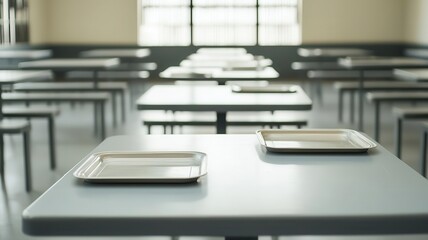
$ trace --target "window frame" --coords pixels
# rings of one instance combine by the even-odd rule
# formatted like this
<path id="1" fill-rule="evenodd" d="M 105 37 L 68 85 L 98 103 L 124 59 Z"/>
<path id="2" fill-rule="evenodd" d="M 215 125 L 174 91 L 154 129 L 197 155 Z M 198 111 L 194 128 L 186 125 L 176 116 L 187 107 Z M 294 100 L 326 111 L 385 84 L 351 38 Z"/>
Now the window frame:
<path id="1" fill-rule="evenodd" d="M 188 46 L 193 47 L 216 46 L 295 46 L 301 44 L 302 33 L 301 28 L 301 0 L 297 0 L 297 4 L 295 5 L 296 11 L 296 24 L 299 30 L 298 37 L 299 40 L 294 43 L 276 44 L 260 44 L 260 39 L 259 35 L 260 29 L 260 21 L 259 17 L 260 13 L 260 7 L 265 7 L 259 4 L 259 0 L 255 0 L 255 6 L 250 8 L 256 8 L 256 13 L 255 34 L 255 45 L 245 45 L 241 44 L 233 45 L 227 44 L 229 45 L 221 45 L 217 44 L 213 45 L 204 45 L 194 44 L 194 21 L 193 16 L 195 7 L 193 3 L 193 0 L 189 0 L 189 6 L 188 4 L 189 11 L 189 15 L 190 21 L 189 19 L 190 35 L 190 43 L 187 45 L 164 45 L 171 47 L 184 47 Z M 144 8 L 141 0 L 140 0 L 138 8 L 138 31 L 140 31 L 142 20 L 142 9 Z M 163 46 L 161 45 L 157 45 L 141 44 L 141 41 L 139 39 L 139 45 L 144 46 Z"/>

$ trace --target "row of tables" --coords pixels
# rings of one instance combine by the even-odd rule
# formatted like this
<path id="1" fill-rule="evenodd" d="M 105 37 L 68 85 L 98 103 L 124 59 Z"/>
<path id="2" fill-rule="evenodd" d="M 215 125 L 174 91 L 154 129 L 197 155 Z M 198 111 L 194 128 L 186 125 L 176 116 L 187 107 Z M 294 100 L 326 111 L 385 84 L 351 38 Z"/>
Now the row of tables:
<path id="1" fill-rule="evenodd" d="M 194 184 L 137 185 L 133 184 L 89 184 L 75 178 L 73 174 L 80 164 L 72 169 L 23 212 L 23 232 L 35 236 L 149 236 L 158 235 L 181 236 L 224 236 L 228 239 L 255 239 L 263 235 L 350 235 L 428 233 L 426 226 L 428 220 L 428 185 L 425 179 L 381 146 L 362 154 L 281 154 L 267 152 L 258 142 L 255 134 L 239 135 L 163 135 L 119 136 L 108 138 L 89 154 L 101 152 L 180 151 L 196 151 L 206 153 L 208 157 L 208 174 Z M 299 86 L 295 94 L 233 94 L 229 86 L 153 86 L 137 102 L 138 110 L 155 109 L 179 111 L 217 111 L 217 132 L 223 133 L 226 111 L 293 110 L 309 110 L 312 103 Z M 207 80 L 192 74 L 200 72 L 191 69 L 188 79 Z M 245 49 L 230 49 L 230 52 L 245 55 Z M 213 51 L 209 49 L 199 49 L 201 53 Z M 228 52 L 226 48 L 216 50 Z"/>
<path id="2" fill-rule="evenodd" d="M 369 72 L 387 70 L 392 71 L 393 69 L 404 68 L 403 70 L 394 72 L 397 77 L 408 69 L 412 72 L 405 72 L 406 75 L 415 73 L 415 69 L 422 68 L 428 68 L 428 60 L 411 57 L 387 57 L 369 56 L 373 53 L 368 50 L 351 48 L 333 49 L 308 49 L 302 48 L 298 53 L 303 57 L 314 57 L 328 59 L 337 59 L 337 62 L 329 62 L 318 64 L 309 64 L 299 63 L 294 65 L 293 68 L 297 70 L 344 70 L 357 71 L 358 75 L 357 79 L 359 84 L 358 95 L 359 108 L 358 109 L 358 129 L 364 132 L 364 82 Z"/>

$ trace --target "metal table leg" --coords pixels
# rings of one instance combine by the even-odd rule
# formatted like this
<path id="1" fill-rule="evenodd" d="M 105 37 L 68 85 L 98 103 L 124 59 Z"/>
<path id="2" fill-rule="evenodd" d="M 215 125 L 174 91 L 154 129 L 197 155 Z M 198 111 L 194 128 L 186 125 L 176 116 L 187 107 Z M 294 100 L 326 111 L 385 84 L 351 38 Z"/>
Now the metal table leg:
<path id="1" fill-rule="evenodd" d="M 217 112 L 216 115 L 217 116 L 216 127 L 217 134 L 226 134 L 226 112 Z"/>

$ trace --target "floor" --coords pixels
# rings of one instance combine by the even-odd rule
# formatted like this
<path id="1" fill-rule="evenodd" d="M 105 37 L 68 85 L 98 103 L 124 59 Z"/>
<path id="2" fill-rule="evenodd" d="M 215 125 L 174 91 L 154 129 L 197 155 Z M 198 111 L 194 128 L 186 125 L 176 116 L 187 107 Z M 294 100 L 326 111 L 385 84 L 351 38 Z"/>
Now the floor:
<path id="1" fill-rule="evenodd" d="M 81 238 L 61 237 L 32 237 L 24 235 L 21 230 L 21 211 L 38 197 L 96 146 L 100 143 L 98 139 L 94 137 L 93 128 L 92 107 L 88 105 L 73 105 L 61 104 L 61 114 L 56 119 L 57 136 L 56 134 L 57 145 L 58 165 L 56 171 L 49 171 L 49 165 L 46 128 L 48 124 L 42 120 L 32 120 L 32 169 L 34 190 L 30 193 L 26 193 L 24 189 L 24 182 L 22 148 L 22 141 L 20 136 L 5 136 L 6 174 L 1 181 L 2 187 L 0 194 L 0 240 L 48 239 L 52 240 L 75 239 L 150 239 L 165 240 L 171 238 L 165 237 L 103 238 L 85 237 Z M 338 124 L 337 115 L 337 94 L 330 83 L 325 83 L 323 87 L 324 91 L 322 103 L 315 97 L 313 111 L 306 113 L 297 113 L 307 116 L 309 120 L 309 128 L 356 128 L 347 121 Z M 416 171 L 420 171 L 419 150 L 420 129 L 417 123 L 405 123 L 403 160 Z M 142 113 L 130 108 L 128 110 L 126 123 L 112 129 L 111 118 L 108 118 L 108 135 L 135 134 L 144 134 L 148 131 L 141 124 L 141 117 Z M 308 236 L 301 237 L 293 236 L 280 238 L 286 239 L 301 240 L 347 239 L 351 240 L 364 239 L 372 240 L 377 239 L 428 239 L 428 235 L 401 235 L 397 236 L 375 236 L 353 237 L 331 236 L 322 237 Z M 382 112 L 382 145 L 393 152 L 393 118 L 390 110 L 391 106 L 386 106 Z M 373 131 L 373 109 L 367 105 L 366 110 L 365 131 L 371 136 Z M 185 133 L 215 133 L 215 129 L 211 127 L 184 127 L 181 131 Z M 253 133 L 258 127 L 237 127 L 228 129 L 228 133 Z M 220 239 L 216 238 L 197 237 L 197 238 L 183 237 L 179 239 L 191 240 L 198 239 Z M 163 134 L 161 128 L 154 128 L 152 134 Z M 269 237 L 262 237 L 269 240 Z"/>

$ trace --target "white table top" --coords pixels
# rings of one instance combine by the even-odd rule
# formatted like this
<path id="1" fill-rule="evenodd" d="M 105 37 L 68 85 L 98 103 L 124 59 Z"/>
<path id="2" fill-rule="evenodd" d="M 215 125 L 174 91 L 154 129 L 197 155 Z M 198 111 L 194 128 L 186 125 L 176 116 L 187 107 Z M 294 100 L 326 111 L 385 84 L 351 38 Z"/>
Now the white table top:
<path id="1" fill-rule="evenodd" d="M 35 71 L 13 70 L 0 70 L 0 84 L 12 84 L 22 82 L 32 81 L 43 80 L 48 80 L 52 78 L 52 72 L 50 71 L 45 70 L 41 71 Z"/>
<path id="2" fill-rule="evenodd" d="M 216 54 L 223 55 L 237 55 L 246 54 L 247 52 L 245 48 L 199 48 L 197 51 L 197 53 L 202 54 L 207 54 L 218 55 Z"/>
<path id="3" fill-rule="evenodd" d="M 147 90 L 137 101 L 137 106 L 139 110 L 165 110 L 188 111 L 214 111 L 218 112 L 237 111 L 264 111 L 287 110 L 310 110 L 312 105 L 312 101 L 299 86 L 296 86 L 298 92 L 285 94 L 277 93 L 236 93 L 232 92 L 231 86 L 181 85 L 156 85 Z"/>
<path id="4" fill-rule="evenodd" d="M 216 59 L 210 60 L 191 60 L 187 59 L 180 62 L 180 66 L 185 67 L 191 67 L 196 68 L 203 67 L 207 67 L 222 68 L 226 70 L 237 70 L 241 69 L 256 70 L 262 68 L 267 67 L 272 65 L 272 59 L 242 60 L 226 60 L 228 59 L 223 60 L 219 59 L 215 60 Z"/>
<path id="5" fill-rule="evenodd" d="M 414 81 L 418 81 L 423 82 L 428 81 L 428 68 L 424 68 L 420 69 L 394 69 L 393 73 L 396 78 L 404 80 Z"/>
<path id="6" fill-rule="evenodd" d="M 376 234 L 428 232 L 428 181 L 380 145 L 366 154 L 267 154 L 257 141 L 256 134 L 248 135 L 166 135 L 118 136 L 107 139 L 92 151 L 199 151 L 207 154 L 208 174 L 196 184 L 162 185 L 122 184 L 86 184 L 72 176 L 76 166 L 23 212 L 23 229 L 25 233 L 33 235 L 157 235 L 250 236 L 265 235 Z"/>
<path id="7" fill-rule="evenodd" d="M 51 57 L 53 51 L 49 50 L 0 50 L 0 58 L 17 59 L 35 59 L 46 58 Z"/>
<path id="8" fill-rule="evenodd" d="M 210 53 L 210 54 L 199 53 L 196 53 L 192 54 L 187 57 L 189 60 L 198 61 L 213 61 L 218 60 L 237 61 L 250 61 L 255 59 L 256 57 L 253 55 L 248 53 L 240 54 L 214 54 Z"/>
<path id="9" fill-rule="evenodd" d="M 279 77 L 279 73 L 275 69 L 271 67 L 266 67 L 260 70 L 223 70 L 222 68 L 206 67 L 196 67 L 192 68 L 186 67 L 172 66 L 161 72 L 159 75 L 162 78 L 171 79 L 175 79 L 196 80 L 207 79 L 212 80 L 217 79 L 244 80 L 248 80 L 255 79 L 253 80 L 275 79 Z"/>
<path id="10" fill-rule="evenodd" d="M 86 51 L 82 51 L 80 54 L 81 57 L 87 57 L 91 58 L 95 57 L 97 58 L 101 57 L 106 58 L 144 58 L 149 56 L 150 54 L 150 50 L 148 49 L 142 48 L 140 49 L 95 49 Z"/>
<path id="11" fill-rule="evenodd" d="M 117 66 L 120 62 L 118 58 L 87 59 L 77 58 L 72 58 L 70 59 L 53 59 L 39 60 L 19 63 L 19 68 L 28 69 L 50 69 L 54 70 L 87 69 L 102 69 Z"/>
<path id="12" fill-rule="evenodd" d="M 399 67 L 428 67 L 428 60 L 418 59 L 420 58 L 402 57 L 357 57 L 353 58 L 348 56 L 347 58 L 340 58 L 338 61 L 339 65 L 346 68 L 355 69 L 391 69 Z"/>
<path id="13" fill-rule="evenodd" d="M 363 49 L 355 48 L 299 48 L 298 51 L 298 55 L 304 57 L 336 57 L 355 56 L 364 56 L 368 55 L 372 52 L 371 51 Z"/>

